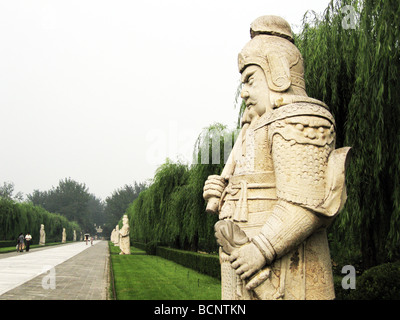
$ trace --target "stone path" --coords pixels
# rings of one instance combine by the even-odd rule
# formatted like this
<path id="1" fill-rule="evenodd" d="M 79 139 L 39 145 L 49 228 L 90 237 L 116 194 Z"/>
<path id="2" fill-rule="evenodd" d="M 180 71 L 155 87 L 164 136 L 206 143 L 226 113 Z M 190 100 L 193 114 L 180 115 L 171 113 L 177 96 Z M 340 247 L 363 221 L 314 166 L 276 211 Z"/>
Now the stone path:
<path id="1" fill-rule="evenodd" d="M 0 300 L 106 300 L 108 295 L 108 255 L 108 241 L 95 241 L 93 246 L 84 242 L 78 242 L 46 248 L 33 249 L 29 252 L 0 254 Z"/>

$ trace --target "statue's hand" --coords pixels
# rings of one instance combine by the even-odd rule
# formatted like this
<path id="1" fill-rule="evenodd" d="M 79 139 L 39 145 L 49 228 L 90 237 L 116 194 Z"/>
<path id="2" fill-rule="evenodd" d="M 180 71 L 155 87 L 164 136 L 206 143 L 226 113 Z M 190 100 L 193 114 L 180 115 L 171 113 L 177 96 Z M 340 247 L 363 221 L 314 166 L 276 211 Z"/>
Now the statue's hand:
<path id="1" fill-rule="evenodd" d="M 211 198 L 213 197 L 220 198 L 227 184 L 227 181 L 222 177 L 218 175 L 212 175 L 210 176 L 209 176 L 205 183 L 203 190 L 203 198 L 207 201 Z"/>
<path id="2" fill-rule="evenodd" d="M 264 266 L 266 262 L 265 258 L 258 248 L 252 243 L 250 242 L 234 250 L 230 256 L 229 260 L 231 263 L 232 268 L 236 269 L 236 274 L 238 274 L 241 279 L 245 279 L 249 277 L 258 271 Z"/>

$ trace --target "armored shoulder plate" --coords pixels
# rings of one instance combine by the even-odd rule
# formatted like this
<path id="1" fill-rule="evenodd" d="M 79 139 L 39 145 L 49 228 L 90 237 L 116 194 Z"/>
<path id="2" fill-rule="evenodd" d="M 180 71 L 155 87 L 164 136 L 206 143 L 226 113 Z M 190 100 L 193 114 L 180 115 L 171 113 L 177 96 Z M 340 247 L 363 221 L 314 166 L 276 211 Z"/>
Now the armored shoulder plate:
<path id="1" fill-rule="evenodd" d="M 326 198 L 327 176 L 327 171 L 329 158 L 335 146 L 335 126 L 333 117 L 327 109 L 319 105 L 308 103 L 294 103 L 275 109 L 264 122 L 268 127 L 268 133 L 276 178 L 276 190 L 278 198 L 327 215 L 326 210 L 321 207 Z"/>

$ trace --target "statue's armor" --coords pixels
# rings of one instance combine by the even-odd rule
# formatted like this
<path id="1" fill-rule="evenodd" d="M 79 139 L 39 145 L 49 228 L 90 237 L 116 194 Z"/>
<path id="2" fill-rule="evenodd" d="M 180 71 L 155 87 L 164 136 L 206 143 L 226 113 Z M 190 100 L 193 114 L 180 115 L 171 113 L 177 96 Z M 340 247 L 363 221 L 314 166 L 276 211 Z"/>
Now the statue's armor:
<path id="1" fill-rule="evenodd" d="M 234 155 L 235 169 L 221 198 L 220 205 L 220 219 L 231 220 L 244 231 L 249 239 L 257 244 L 268 260 L 270 255 L 271 264 L 267 263 L 263 270 L 258 272 L 259 276 L 267 278 L 251 291 L 245 288 L 247 281 L 241 281 L 227 260 L 227 255 L 221 250 L 220 255 L 222 274 L 222 299 L 334 299 L 334 293 L 331 262 L 326 233 L 326 227 L 337 212 L 345 196 L 340 188 L 336 188 L 337 181 L 331 182 L 329 160 L 333 153 L 335 142 L 335 126 L 333 117 L 322 102 L 305 97 L 302 101 L 295 101 L 277 108 L 261 117 L 247 129 L 241 146 Z M 274 229 L 280 229 L 280 233 L 274 234 Z M 305 234 L 304 238 L 298 238 L 298 234 Z"/>

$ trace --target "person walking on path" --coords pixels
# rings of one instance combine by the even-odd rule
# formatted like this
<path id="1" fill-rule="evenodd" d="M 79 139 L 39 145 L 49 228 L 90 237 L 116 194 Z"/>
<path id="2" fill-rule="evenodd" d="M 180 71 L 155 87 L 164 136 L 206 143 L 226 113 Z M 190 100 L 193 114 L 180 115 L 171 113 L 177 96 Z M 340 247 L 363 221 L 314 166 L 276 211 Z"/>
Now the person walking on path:
<path id="1" fill-rule="evenodd" d="M 87 233 L 83 236 L 85 236 L 86 244 L 87 246 L 88 244 L 90 234 Z"/>
<path id="2" fill-rule="evenodd" d="M 28 232 L 25 237 L 26 245 L 26 252 L 29 252 L 30 245 L 31 243 L 32 237 L 29 232 Z"/>
<path id="3" fill-rule="evenodd" d="M 24 238 L 23 233 L 20 233 L 17 239 L 17 252 L 23 252 L 24 246 Z"/>

